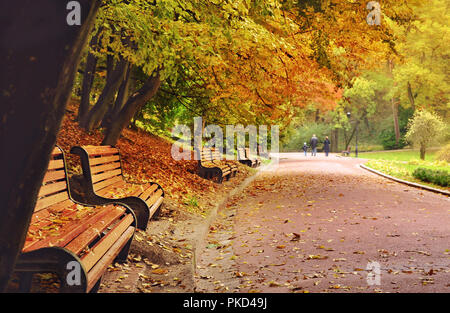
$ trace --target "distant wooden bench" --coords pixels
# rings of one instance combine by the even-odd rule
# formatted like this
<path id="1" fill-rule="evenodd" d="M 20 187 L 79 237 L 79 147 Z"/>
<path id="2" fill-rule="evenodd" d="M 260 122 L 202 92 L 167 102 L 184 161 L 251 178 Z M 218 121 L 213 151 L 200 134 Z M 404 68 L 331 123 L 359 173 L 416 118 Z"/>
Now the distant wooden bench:
<path id="1" fill-rule="evenodd" d="M 211 148 L 212 160 L 213 163 L 220 165 L 226 165 L 230 168 L 231 172 L 231 177 L 235 177 L 237 173 L 238 169 L 237 165 L 233 162 L 235 161 L 227 160 L 225 159 L 218 149 Z"/>
<path id="2" fill-rule="evenodd" d="M 138 228 L 142 229 L 146 229 L 149 220 L 160 208 L 164 199 L 164 191 L 160 185 L 154 182 L 138 184 L 129 182 L 123 177 L 120 154 L 117 148 L 110 146 L 76 146 L 71 148 L 71 153 L 75 154 L 80 156 L 83 173 L 84 182 L 83 187 L 87 198 L 89 198 L 90 203 L 97 204 L 105 204 L 113 202 L 123 203 L 132 208 L 137 218 Z"/>
<path id="3" fill-rule="evenodd" d="M 261 160 L 259 156 L 257 155 L 253 155 L 250 153 L 250 149 L 249 148 L 245 148 L 245 154 L 247 158 L 253 161 L 254 159 L 256 162 L 255 168 L 256 167 L 260 166 L 261 162 Z"/>
<path id="4" fill-rule="evenodd" d="M 237 151 L 238 158 L 239 162 L 253 168 L 257 167 L 258 163 L 256 159 L 250 159 L 248 158 L 246 153 L 245 148 L 238 148 Z"/>
<path id="5" fill-rule="evenodd" d="M 216 177 L 218 183 L 222 183 L 224 179 L 229 180 L 232 174 L 232 170 L 231 170 L 230 166 L 223 164 L 218 164 L 217 162 L 213 162 L 213 158 L 212 153 L 210 148 L 203 148 L 200 153 L 196 149 L 198 156 L 198 171 L 200 176 L 204 178 L 209 179 Z"/>
<path id="6" fill-rule="evenodd" d="M 32 217 L 23 249 L 17 260 L 14 271 L 19 280 L 20 291 L 27 292 L 31 289 L 34 274 L 41 273 L 54 273 L 59 279 L 59 292 L 90 292 L 97 291 L 100 284 L 101 277 L 109 265 L 115 261 L 126 261 L 130 245 L 134 235 L 136 224 L 136 219 L 131 209 L 126 206 L 113 204 L 105 206 L 86 206 L 72 200 L 68 186 L 67 174 L 63 152 L 60 148 L 55 147 L 52 153 L 50 162 L 38 195 L 38 199 Z M 75 280 L 68 280 L 70 272 L 78 268 L 80 273 L 73 273 Z"/>
<path id="7" fill-rule="evenodd" d="M 342 156 L 349 156 L 351 152 L 351 147 L 349 146 L 348 145 L 347 150 L 342 151 Z"/>

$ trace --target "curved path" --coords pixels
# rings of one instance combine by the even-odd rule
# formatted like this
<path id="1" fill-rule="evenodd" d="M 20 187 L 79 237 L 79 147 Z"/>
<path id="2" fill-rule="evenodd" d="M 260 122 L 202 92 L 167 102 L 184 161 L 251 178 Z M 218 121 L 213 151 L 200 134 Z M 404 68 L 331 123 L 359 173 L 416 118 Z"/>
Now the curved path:
<path id="1" fill-rule="evenodd" d="M 448 197 L 390 181 L 359 168 L 360 159 L 318 156 L 313 157 L 295 153 L 279 154 L 279 164 L 261 172 L 240 196 L 232 198 L 225 209 L 219 210 L 218 219 L 212 226 L 204 244 L 205 249 L 198 255 L 196 280 L 197 291 L 216 292 L 450 292 L 450 201 Z M 379 274 L 375 271 L 379 264 Z"/>

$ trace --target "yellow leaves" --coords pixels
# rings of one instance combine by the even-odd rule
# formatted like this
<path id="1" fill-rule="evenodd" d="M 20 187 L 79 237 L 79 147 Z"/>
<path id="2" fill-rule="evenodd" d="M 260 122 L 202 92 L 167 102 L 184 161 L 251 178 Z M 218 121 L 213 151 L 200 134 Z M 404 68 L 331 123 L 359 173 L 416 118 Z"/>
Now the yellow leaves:
<path id="1" fill-rule="evenodd" d="M 329 247 L 326 247 L 322 245 L 321 245 L 316 248 L 318 249 L 324 249 L 326 251 L 334 251 L 334 249 Z"/>
<path id="2" fill-rule="evenodd" d="M 167 274 L 168 272 L 168 270 L 166 269 L 159 268 L 157 269 L 152 270 L 152 272 L 150 273 L 160 275 Z"/>
<path id="3" fill-rule="evenodd" d="M 328 259 L 328 256 L 316 255 L 308 255 L 307 260 L 311 260 L 316 259 L 321 260 Z"/>

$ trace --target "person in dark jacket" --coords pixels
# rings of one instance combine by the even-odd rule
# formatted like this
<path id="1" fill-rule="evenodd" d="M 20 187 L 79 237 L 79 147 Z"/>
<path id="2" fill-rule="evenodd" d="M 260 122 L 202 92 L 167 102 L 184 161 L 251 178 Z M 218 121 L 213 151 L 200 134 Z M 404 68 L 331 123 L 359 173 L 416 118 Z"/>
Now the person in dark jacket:
<path id="1" fill-rule="evenodd" d="M 306 142 L 305 142 L 302 148 L 304 152 L 305 156 L 307 156 L 307 151 L 308 147 Z"/>
<path id="2" fill-rule="evenodd" d="M 328 156 L 330 149 L 330 141 L 328 137 L 329 136 L 326 136 L 324 142 L 324 148 L 325 156 Z"/>
<path id="3" fill-rule="evenodd" d="M 310 141 L 310 144 L 312 151 L 311 155 L 314 156 L 316 156 L 317 150 L 318 139 L 314 133 Z"/>

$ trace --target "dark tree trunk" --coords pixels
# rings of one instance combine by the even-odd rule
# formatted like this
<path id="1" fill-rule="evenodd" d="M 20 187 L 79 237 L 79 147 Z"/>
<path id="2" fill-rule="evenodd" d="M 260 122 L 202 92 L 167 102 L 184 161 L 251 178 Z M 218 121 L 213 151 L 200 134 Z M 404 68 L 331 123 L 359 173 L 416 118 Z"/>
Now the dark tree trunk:
<path id="1" fill-rule="evenodd" d="M 116 65 L 112 71 L 108 76 L 105 86 L 102 91 L 96 103 L 89 112 L 86 116 L 81 122 L 80 126 L 84 128 L 85 130 L 90 131 L 98 127 L 101 121 L 105 115 L 108 109 L 113 101 L 119 87 L 124 78 L 125 70 L 127 68 L 128 62 L 122 58 Z"/>
<path id="2" fill-rule="evenodd" d="M 413 110 L 414 112 L 415 110 L 415 98 L 413 94 L 412 89 L 410 82 L 407 83 L 407 88 L 408 96 L 411 106 Z"/>
<path id="3" fill-rule="evenodd" d="M 391 101 L 392 103 L 392 108 L 394 125 L 395 139 L 396 144 L 398 145 L 400 138 L 400 132 L 398 116 L 398 103 L 393 97 Z"/>
<path id="4" fill-rule="evenodd" d="M 394 125 L 395 140 L 397 145 L 398 145 L 400 138 L 400 133 L 398 117 L 398 103 L 395 98 L 396 97 L 392 97 L 391 101 Z M 392 60 L 389 60 L 389 68 L 391 75 L 392 75 L 394 64 Z"/>
<path id="5" fill-rule="evenodd" d="M 333 129 L 331 135 L 331 152 L 338 152 L 338 131 L 339 129 L 335 128 L 337 129 Z"/>
<path id="6" fill-rule="evenodd" d="M 141 88 L 130 97 L 127 101 L 122 109 L 119 113 L 114 119 L 109 128 L 107 129 L 105 137 L 102 143 L 104 145 L 115 145 L 118 139 L 123 128 L 127 127 L 131 119 L 137 111 L 141 109 L 146 102 L 154 96 L 159 88 L 161 83 L 159 73 L 155 75 L 150 77 Z"/>
<path id="7" fill-rule="evenodd" d="M 90 104 L 90 95 L 94 78 L 97 62 L 97 58 L 90 51 L 86 58 L 86 62 L 85 71 L 83 77 L 81 97 L 78 113 L 77 120 L 79 121 L 83 120 L 83 119 L 89 110 Z M 99 32 L 91 38 L 90 47 L 94 49 L 98 42 Z"/>
<path id="8" fill-rule="evenodd" d="M 0 59 L 3 63 L 0 75 L 0 122 L 0 191 L 0 292 L 6 288 L 17 257 L 22 249 L 39 190 L 50 158 L 70 94 L 81 53 L 85 45 L 99 5 L 99 0 L 78 0 L 81 5 L 82 26 L 69 26 L 66 21 L 66 17 L 69 12 L 66 8 L 67 1 L 44 0 L 36 1 L 0 1 Z"/>
<path id="9" fill-rule="evenodd" d="M 119 114 L 129 96 L 130 75 L 131 69 L 131 64 L 128 65 L 125 71 L 125 77 L 120 85 L 114 105 L 110 106 L 107 112 L 102 121 L 102 127 L 108 128 L 114 117 Z"/>
<path id="10" fill-rule="evenodd" d="M 426 148 L 426 146 L 425 145 L 421 145 L 420 148 L 420 158 L 421 160 L 425 160 Z"/>

